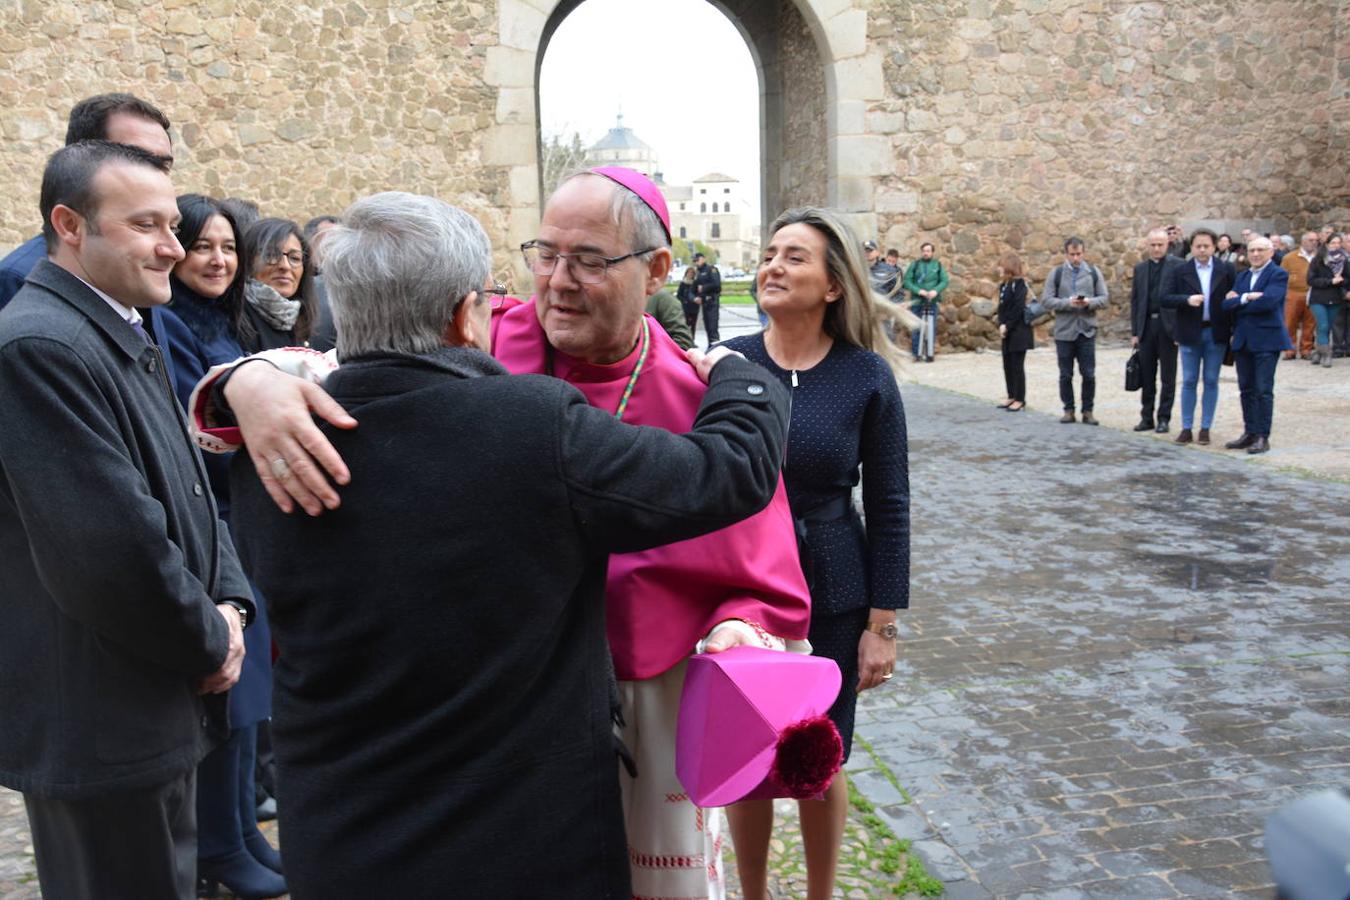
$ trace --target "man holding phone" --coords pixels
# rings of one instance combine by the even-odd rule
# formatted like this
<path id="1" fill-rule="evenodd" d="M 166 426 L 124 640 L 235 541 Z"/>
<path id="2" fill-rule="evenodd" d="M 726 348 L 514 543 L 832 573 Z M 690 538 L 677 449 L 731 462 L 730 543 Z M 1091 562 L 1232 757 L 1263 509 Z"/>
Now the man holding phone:
<path id="1" fill-rule="evenodd" d="M 1076 422 L 1073 383 L 1073 367 L 1076 359 L 1082 380 L 1081 399 L 1082 423 L 1090 425 L 1099 424 L 1093 415 L 1095 391 L 1095 361 L 1096 311 L 1108 305 L 1108 288 L 1098 267 L 1084 261 L 1084 241 L 1077 237 L 1069 237 L 1064 244 L 1065 261 L 1053 269 L 1045 283 L 1042 300 L 1044 307 L 1056 313 L 1054 329 L 1059 369 L 1060 393 L 1065 413 L 1060 421 L 1065 424 Z"/>

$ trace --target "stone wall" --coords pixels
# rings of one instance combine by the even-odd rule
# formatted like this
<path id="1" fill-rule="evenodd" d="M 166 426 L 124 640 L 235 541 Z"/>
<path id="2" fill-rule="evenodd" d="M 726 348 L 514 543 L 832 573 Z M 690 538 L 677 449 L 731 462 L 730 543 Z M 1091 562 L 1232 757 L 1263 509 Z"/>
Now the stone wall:
<path id="1" fill-rule="evenodd" d="M 819 205 L 825 201 L 827 192 L 828 156 L 825 77 L 823 69 L 802 64 L 807 61 L 820 58 L 815 42 L 801 14 L 790 0 L 778 0 L 778 21 L 781 70 L 784 74 L 782 88 L 784 123 L 782 142 L 786 150 L 783 168 L 779 175 L 781 206 L 785 208 L 806 205 Z M 770 221 L 783 209 L 766 211 Z"/>
<path id="2" fill-rule="evenodd" d="M 487 47 L 498 43 L 496 11 L 490 3 L 447 4 L 430 0 L 363 0 L 359 3 L 280 3 L 251 0 L 105 0 L 0 2 L 0 94 L 4 99 L 0 133 L 0 246 L 17 243 L 38 229 L 37 195 L 44 158 L 62 143 L 68 109 L 80 97 L 109 90 L 128 90 L 153 101 L 172 119 L 176 160 L 174 180 L 182 190 L 255 198 L 265 214 L 304 220 L 318 213 L 339 212 L 356 197 L 387 188 L 436 194 L 472 210 L 485 224 L 498 247 L 506 245 L 507 169 L 483 161 L 483 133 L 493 124 L 498 92 L 483 81 Z"/>
<path id="3" fill-rule="evenodd" d="M 923 240 L 934 240 L 954 275 L 944 331 L 949 346 L 993 345 L 997 330 L 984 316 L 996 294 L 995 263 L 1008 248 L 1020 252 L 1038 289 L 1055 263 L 1065 235 L 1078 234 L 1110 283 L 1114 316 L 1128 306 L 1128 274 L 1141 255 L 1143 234 L 1153 225 L 1202 219 L 1271 220 L 1282 230 L 1300 230 L 1346 207 L 1347 68 L 1345 2 L 1302 0 L 1273 6 L 1263 2 L 1135 2 L 1131 0 L 886 0 L 869 12 L 869 39 L 885 46 L 886 99 L 868 109 L 868 131 L 892 135 L 895 174 L 878 180 L 876 205 L 883 242 L 911 260 Z"/>
<path id="4" fill-rule="evenodd" d="M 1145 230 L 1164 221 L 1265 221 L 1290 232 L 1328 220 L 1350 223 L 1350 0 L 1016 0 L 715 0 L 744 29 L 765 75 L 761 140 L 778 171 L 767 174 L 765 198 L 838 205 L 859 227 L 912 260 L 922 239 L 933 239 L 954 276 L 939 342 L 949 348 L 993 345 L 994 262 L 1009 248 L 1022 253 L 1038 285 L 1055 262 L 1064 236 L 1079 233 L 1109 280 L 1118 319 Z M 44 159 L 62 140 L 67 109 L 83 95 L 127 89 L 158 103 L 175 122 L 176 182 L 183 189 L 257 198 L 266 213 L 297 218 L 340 210 L 355 197 L 384 188 L 434 193 L 479 215 L 497 248 L 497 274 L 521 281 L 515 245 L 531 236 L 538 217 L 536 90 L 538 54 L 556 24 L 579 0 L 303 0 L 294 4 L 256 0 L 0 0 L 0 250 L 37 232 L 37 186 Z"/>

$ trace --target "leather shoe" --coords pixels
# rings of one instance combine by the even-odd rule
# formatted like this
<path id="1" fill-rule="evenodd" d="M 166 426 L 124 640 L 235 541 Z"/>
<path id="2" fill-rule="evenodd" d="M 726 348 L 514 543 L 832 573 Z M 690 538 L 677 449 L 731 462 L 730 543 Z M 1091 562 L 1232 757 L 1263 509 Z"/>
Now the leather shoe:
<path id="1" fill-rule="evenodd" d="M 1072 410 L 1066 411 L 1059 421 L 1061 423 L 1067 424 L 1076 422 L 1076 417 L 1074 412 Z"/>
<path id="2" fill-rule="evenodd" d="M 1174 441 L 1176 444 L 1187 444 L 1191 443 L 1193 438 L 1191 429 L 1183 428 L 1179 432 Z"/>
<path id="3" fill-rule="evenodd" d="M 1141 418 L 1140 422 L 1132 429 L 1136 432 L 1141 432 L 1153 430 L 1154 426 L 1154 422 L 1149 418 Z"/>
<path id="4" fill-rule="evenodd" d="M 1168 432 L 1170 428 L 1170 421 L 1167 419 L 1159 419 L 1154 433 L 1163 434 Z"/>
<path id="5" fill-rule="evenodd" d="M 1196 443 L 1203 445 L 1208 445 L 1211 443 L 1210 432 L 1208 428 L 1200 428 Z"/>
<path id="6" fill-rule="evenodd" d="M 1082 415 L 1081 420 L 1082 424 L 1095 426 L 1099 425 L 1099 423 L 1092 414 L 1091 412 L 1085 411 Z"/>
<path id="7" fill-rule="evenodd" d="M 1245 432 L 1238 438 L 1224 444 L 1224 449 L 1245 449 L 1251 445 L 1257 438 L 1258 436 Z"/>
<path id="8" fill-rule="evenodd" d="M 1246 448 L 1246 452 L 1253 455 L 1267 452 L 1271 449 L 1268 439 L 1263 436 L 1256 436 L 1252 444 Z"/>

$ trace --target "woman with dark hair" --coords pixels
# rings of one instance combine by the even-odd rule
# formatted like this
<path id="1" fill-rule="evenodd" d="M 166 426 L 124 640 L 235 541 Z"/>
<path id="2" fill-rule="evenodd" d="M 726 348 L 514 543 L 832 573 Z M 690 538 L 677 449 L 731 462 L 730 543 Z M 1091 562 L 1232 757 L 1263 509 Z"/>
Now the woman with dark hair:
<path id="1" fill-rule="evenodd" d="M 1238 253 L 1234 246 L 1230 235 L 1225 233 L 1218 236 L 1217 247 L 1214 258 L 1224 262 L 1236 264 Z"/>
<path id="2" fill-rule="evenodd" d="M 1343 235 L 1331 234 L 1320 246 L 1316 255 L 1309 265 L 1307 279 L 1310 286 L 1309 304 L 1316 321 L 1316 343 L 1310 361 L 1323 367 L 1331 367 L 1333 358 L 1332 337 L 1332 325 L 1337 313 L 1345 301 L 1350 298 L 1347 288 L 1350 284 L 1350 273 L 1347 269 L 1347 254 L 1343 246 Z"/>
<path id="3" fill-rule="evenodd" d="M 243 259 L 247 261 L 249 278 L 245 287 L 245 314 L 250 328 L 241 332 L 241 342 L 248 353 L 288 346 L 306 346 L 316 318 L 316 304 L 313 285 L 313 264 L 307 243 L 299 226 L 293 221 L 277 218 L 263 218 L 250 226 L 244 236 Z"/>
<path id="4" fill-rule="evenodd" d="M 255 816 L 254 758 L 257 726 L 271 715 L 271 638 L 263 598 L 256 596 L 257 616 L 244 633 L 246 654 L 239 681 L 227 697 L 231 733 L 229 739 L 203 759 L 198 768 L 197 795 L 199 888 L 210 897 L 221 884 L 240 897 L 273 897 L 287 892 L 280 856 L 259 830 Z M 244 355 L 239 335 L 249 324 L 245 308 L 245 273 L 239 263 L 239 234 L 232 215 L 216 199 L 189 193 L 178 198 L 180 216 L 179 239 L 186 253 L 171 272 L 171 308 L 191 332 L 192 340 L 172 341 L 178 396 L 185 407 L 198 380 L 214 365 L 231 362 Z M 209 454 L 204 457 L 220 517 L 229 528 L 229 457 Z"/>
<path id="5" fill-rule="evenodd" d="M 1007 399 L 998 406 L 1011 412 L 1022 411 L 1026 405 L 1025 356 L 1034 345 L 1034 331 L 1024 316 L 1029 288 L 1023 276 L 1023 265 L 1018 254 L 1008 252 L 999 260 L 1000 281 L 997 317 L 1002 344 L 1002 351 Z"/>
<path id="6" fill-rule="evenodd" d="M 891 679 L 896 657 L 896 611 L 909 605 L 909 496 L 905 415 L 896 378 L 903 354 L 887 336 L 886 322 L 902 315 L 906 327 L 918 324 L 913 315 L 873 294 L 858 239 L 834 212 L 806 207 L 783 213 L 774 223 L 758 274 L 759 301 L 770 322 L 766 331 L 724 342 L 778 377 L 793 393 L 789 438 L 783 475 L 792 513 L 801 534 L 802 564 L 811 587 L 810 641 L 814 654 L 832 658 L 840 667 L 844 682 L 829 715 L 839 730 L 847 760 L 851 744 L 857 694 Z M 831 897 L 848 806 L 847 778 L 841 770 L 821 799 L 798 802 L 811 898 Z M 752 800 L 727 808 L 744 896 L 758 900 L 766 895 L 767 859 L 773 823 L 771 800 Z M 851 498 L 862 468 L 863 524 Z"/>

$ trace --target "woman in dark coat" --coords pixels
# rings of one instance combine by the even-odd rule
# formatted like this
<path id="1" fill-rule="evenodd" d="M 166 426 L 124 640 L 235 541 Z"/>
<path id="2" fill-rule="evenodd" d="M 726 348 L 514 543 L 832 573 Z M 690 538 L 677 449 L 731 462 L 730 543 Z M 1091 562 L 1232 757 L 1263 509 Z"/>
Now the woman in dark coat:
<path id="1" fill-rule="evenodd" d="M 612 717 L 615 686 L 606 642 L 603 594 L 608 553 L 644 549 L 711 532 L 766 506 L 775 490 L 788 425 L 784 392 L 743 359 L 725 359 L 714 368 L 693 438 L 623 424 L 560 379 L 511 375 L 485 352 L 490 330 L 488 238 L 471 216 L 431 198 L 381 194 L 354 203 L 325 241 L 324 277 L 338 324 L 338 346 L 344 362 L 324 386 L 361 423 L 355 430 L 328 433 L 352 473 L 339 507 L 316 518 L 279 513 L 242 454 L 231 472 L 238 548 L 268 600 L 278 647 L 273 734 L 278 765 L 279 817 L 292 896 L 298 898 L 631 898 Z"/>
<path id="2" fill-rule="evenodd" d="M 1343 237 L 1339 234 L 1332 234 L 1325 241 L 1309 265 L 1307 277 L 1310 288 L 1309 303 L 1316 320 L 1316 347 L 1311 359 L 1314 364 L 1320 363 L 1324 367 L 1331 367 L 1333 358 L 1332 337 L 1332 325 L 1337 313 L 1350 295 L 1347 290 L 1350 285 L 1350 268 L 1347 264 L 1347 254 L 1343 246 Z"/>
<path id="3" fill-rule="evenodd" d="M 999 263 L 1001 278 L 997 316 L 1002 344 L 1003 365 L 1007 397 L 997 406 L 1011 412 L 1022 411 L 1026 405 L 1025 355 L 1034 345 L 1034 334 L 1032 326 L 1026 322 L 1024 315 L 1028 296 L 1028 286 L 1023 274 L 1023 265 L 1016 253 L 1006 253 Z"/>
<path id="4" fill-rule="evenodd" d="M 677 298 L 680 302 L 691 334 L 696 336 L 696 325 L 699 313 L 701 302 L 696 292 L 696 269 L 692 266 L 688 266 L 685 271 L 677 288 Z"/>
<path id="5" fill-rule="evenodd" d="M 239 682 L 229 693 L 230 740 L 205 758 L 198 768 L 198 874 L 208 893 L 221 884 L 240 897 L 272 897 L 286 892 L 280 856 L 259 831 L 255 817 L 254 760 L 257 726 L 271 715 L 271 641 L 265 605 L 255 592 L 258 615 L 244 634 L 246 655 Z M 232 216 L 217 200 L 190 193 L 177 198 L 180 217 L 179 238 L 186 254 L 171 273 L 171 308 L 191 332 L 191 340 L 172 342 L 177 394 L 186 409 L 193 387 L 211 366 L 234 361 L 243 355 L 239 334 L 247 324 L 243 297 L 245 274 L 239 263 L 239 233 Z M 221 519 L 228 527 L 230 520 L 228 457 L 205 455 L 204 460 Z"/>
<path id="6" fill-rule="evenodd" d="M 317 319 L 312 257 L 302 231 L 294 221 L 276 218 L 263 218 L 252 225 L 245 231 L 242 257 L 247 263 L 249 277 L 244 289 L 246 326 L 240 330 L 240 341 L 246 353 L 291 346 L 306 346 Z"/>
<path id="7" fill-rule="evenodd" d="M 760 304 L 771 321 L 766 332 L 731 339 L 724 344 L 764 367 L 793 391 L 791 427 L 783 477 L 792 513 L 801 531 L 802 562 L 811 588 L 810 642 L 813 654 L 835 660 L 842 673 L 841 690 L 828 714 L 839 730 L 846 761 L 851 748 L 857 694 L 891 679 L 896 657 L 896 612 L 909 604 L 909 495 L 906 422 L 895 374 L 903 354 L 887 336 L 884 322 L 898 307 L 873 295 L 859 240 L 834 212 L 806 207 L 784 212 L 769 229 L 772 236 L 758 272 Z M 848 804 L 847 779 L 841 770 L 819 800 L 798 801 L 810 896 L 832 897 Z M 774 803 L 753 799 L 727 807 L 744 897 L 764 897 Z M 851 501 L 861 471 L 864 524 Z"/>

